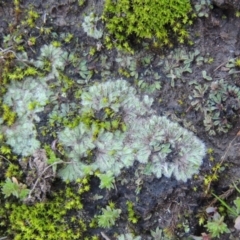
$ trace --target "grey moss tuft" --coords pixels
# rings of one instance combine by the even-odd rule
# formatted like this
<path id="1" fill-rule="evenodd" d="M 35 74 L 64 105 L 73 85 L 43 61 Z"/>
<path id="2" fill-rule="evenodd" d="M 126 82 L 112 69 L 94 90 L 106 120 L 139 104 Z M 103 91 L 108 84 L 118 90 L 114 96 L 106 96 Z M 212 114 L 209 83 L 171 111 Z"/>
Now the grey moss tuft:
<path id="1" fill-rule="evenodd" d="M 149 160 L 151 172 L 159 178 L 163 175 L 167 177 L 174 176 L 177 180 L 181 180 L 185 182 L 194 174 L 198 173 L 199 168 L 202 163 L 202 160 L 205 154 L 205 146 L 202 141 L 195 137 L 193 133 L 183 128 L 176 123 L 169 121 L 166 117 L 152 116 L 148 121 L 151 128 L 157 130 L 157 136 L 150 143 L 152 150 L 151 155 Z"/>
<path id="2" fill-rule="evenodd" d="M 17 112 L 19 118 L 25 117 L 39 122 L 39 118 L 36 113 L 43 111 L 45 105 L 47 104 L 48 100 L 52 93 L 49 89 L 47 84 L 37 79 L 27 78 L 20 82 L 16 81 L 12 81 L 12 83 L 8 86 L 8 90 L 2 101 L 9 106 L 12 107 L 13 111 Z"/>
<path id="3" fill-rule="evenodd" d="M 36 139 L 37 133 L 34 124 L 26 119 L 26 121 L 21 124 L 20 125 L 17 121 L 11 128 L 6 129 L 5 134 L 7 138 L 7 144 L 9 144 L 13 149 L 15 153 L 24 156 L 28 156 L 30 155 L 38 149 L 40 148 L 40 142 Z"/>
<path id="4" fill-rule="evenodd" d="M 205 146 L 201 141 L 190 132 L 176 123 L 171 122 L 165 117 L 157 116 L 151 108 L 153 100 L 147 96 L 143 96 L 141 101 L 136 91 L 129 83 L 123 80 L 117 80 L 101 83 L 97 83 L 82 94 L 81 103 L 82 106 L 80 114 L 85 114 L 90 112 L 95 116 L 103 115 L 102 120 L 108 120 L 109 116 L 105 116 L 103 110 L 107 108 L 113 111 L 113 116 L 119 116 L 126 126 L 126 131 L 122 131 L 118 129 L 111 131 L 102 128 L 95 137 L 93 128 L 81 123 L 75 129 L 66 129 L 59 133 L 59 140 L 65 148 L 70 160 L 79 161 L 89 156 L 89 152 L 91 152 L 91 161 L 82 166 L 90 165 L 93 169 L 97 169 L 103 173 L 110 171 L 116 176 L 120 174 L 122 169 L 132 166 L 135 160 L 149 168 L 147 169 L 158 178 L 164 176 L 169 177 L 174 176 L 177 180 L 181 180 L 185 182 L 194 174 L 199 172 L 198 171 L 205 153 Z"/>
<path id="5" fill-rule="evenodd" d="M 100 29 L 97 29 L 97 23 L 100 19 L 100 18 L 95 16 L 94 13 L 90 13 L 89 15 L 85 16 L 84 21 L 82 24 L 83 29 L 86 34 L 90 37 L 92 37 L 96 39 L 100 39 L 102 37 L 103 33 L 104 32 Z"/>

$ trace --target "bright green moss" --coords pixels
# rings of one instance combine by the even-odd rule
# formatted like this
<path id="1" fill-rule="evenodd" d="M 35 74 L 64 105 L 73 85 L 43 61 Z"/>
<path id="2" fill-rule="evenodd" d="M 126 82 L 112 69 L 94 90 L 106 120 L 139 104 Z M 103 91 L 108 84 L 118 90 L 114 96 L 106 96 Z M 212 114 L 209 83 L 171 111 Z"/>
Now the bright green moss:
<path id="1" fill-rule="evenodd" d="M 53 199 L 43 203 L 37 203 L 34 205 L 29 206 L 23 203 L 21 204 L 16 204 L 6 203 L 4 209 L 3 213 L 0 218 L 1 222 L 6 224 L 7 228 L 7 232 L 8 236 L 15 240 L 22 239 L 26 240 L 29 239 L 46 239 L 50 240 L 63 239 L 67 240 L 82 239 L 83 234 L 86 230 L 86 226 L 84 222 L 81 218 L 77 217 L 71 218 L 69 214 L 70 212 L 78 210 L 82 208 L 82 203 L 81 203 L 79 194 L 74 193 L 74 190 L 68 187 L 65 190 L 55 195 Z M 71 228 L 73 224 L 75 227 Z"/>
<path id="2" fill-rule="evenodd" d="M 156 45 L 172 45 L 171 40 L 173 37 L 178 39 L 178 42 L 183 43 L 188 36 L 188 33 L 185 29 L 185 25 L 192 23 L 190 19 L 192 8 L 189 0 L 144 0 L 146 1 L 138 0 L 119 0 L 121 1 L 106 0 L 102 17 L 106 24 L 107 29 L 111 36 L 117 41 L 118 47 L 122 48 L 126 50 L 131 50 L 129 43 L 130 39 L 136 38 L 134 40 L 145 39 L 153 39 Z M 112 47 L 112 43 L 109 41 L 109 37 L 105 38 L 108 49 Z"/>

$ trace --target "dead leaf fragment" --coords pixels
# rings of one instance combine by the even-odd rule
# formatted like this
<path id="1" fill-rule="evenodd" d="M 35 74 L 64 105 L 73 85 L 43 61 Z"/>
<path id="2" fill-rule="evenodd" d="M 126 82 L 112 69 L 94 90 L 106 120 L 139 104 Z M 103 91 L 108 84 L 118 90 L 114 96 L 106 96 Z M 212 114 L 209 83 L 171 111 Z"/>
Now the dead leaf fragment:
<path id="1" fill-rule="evenodd" d="M 235 223 L 234 227 L 238 230 L 240 230 L 240 216 L 239 216 L 235 219 Z"/>
<path id="2" fill-rule="evenodd" d="M 12 182 L 18 185 L 18 180 L 14 177 L 12 177 Z"/>

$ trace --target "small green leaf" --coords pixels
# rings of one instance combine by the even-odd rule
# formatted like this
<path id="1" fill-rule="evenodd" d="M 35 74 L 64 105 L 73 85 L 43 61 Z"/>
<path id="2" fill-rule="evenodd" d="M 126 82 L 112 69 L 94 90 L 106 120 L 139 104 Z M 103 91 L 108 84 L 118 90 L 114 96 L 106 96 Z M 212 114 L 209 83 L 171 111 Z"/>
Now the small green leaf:
<path id="1" fill-rule="evenodd" d="M 98 176 L 100 180 L 100 186 L 98 186 L 102 189 L 105 188 L 110 189 L 114 188 L 114 184 L 113 186 L 114 181 L 114 177 L 112 172 L 109 171 L 105 174 L 98 174 Z"/>
<path id="2" fill-rule="evenodd" d="M 207 75 L 206 71 L 204 70 L 203 69 L 202 74 L 203 78 L 208 81 L 211 81 L 212 79 L 212 77 L 208 76 Z"/>
<path id="3" fill-rule="evenodd" d="M 102 208 L 102 215 L 97 216 L 98 223 L 99 227 L 108 228 L 109 228 L 115 224 L 115 222 L 120 215 L 121 211 L 120 209 L 112 209 L 108 206 L 107 205 L 106 209 Z"/>
<path id="4" fill-rule="evenodd" d="M 12 179 L 15 179 L 14 181 L 9 178 L 8 177 L 2 187 L 2 192 L 5 196 L 6 197 L 10 197 L 8 196 L 12 195 L 22 200 L 27 197 L 28 194 L 30 190 L 26 188 L 26 185 L 19 183 L 18 183 L 16 179 L 14 178 Z"/>
<path id="5" fill-rule="evenodd" d="M 226 233 L 230 233 L 230 231 L 227 226 L 225 222 L 224 224 L 224 216 L 220 216 L 220 218 L 212 221 L 208 221 L 206 225 L 205 226 L 211 234 L 212 237 L 220 237 L 220 234 Z"/>
<path id="6" fill-rule="evenodd" d="M 238 196 L 234 201 L 234 203 L 237 209 L 236 210 L 238 215 L 240 212 L 240 199 Z"/>
<path id="7" fill-rule="evenodd" d="M 5 196 L 6 197 L 10 197 L 8 196 L 13 195 L 17 197 L 18 195 L 18 188 L 19 188 L 17 184 L 13 182 L 12 182 L 10 178 L 7 178 L 4 184 L 3 183 L 2 192 Z"/>
<path id="8" fill-rule="evenodd" d="M 79 179 L 77 178 L 82 178 L 84 175 L 83 168 L 83 164 L 77 161 L 71 161 L 73 162 L 69 163 L 63 168 L 58 171 L 58 175 L 65 181 L 73 181 Z"/>

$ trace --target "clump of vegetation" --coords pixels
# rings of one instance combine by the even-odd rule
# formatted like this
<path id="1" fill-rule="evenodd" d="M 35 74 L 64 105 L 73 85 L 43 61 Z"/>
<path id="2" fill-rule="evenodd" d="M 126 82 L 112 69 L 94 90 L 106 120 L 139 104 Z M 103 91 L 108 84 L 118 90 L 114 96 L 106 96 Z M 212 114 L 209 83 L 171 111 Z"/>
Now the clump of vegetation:
<path id="1" fill-rule="evenodd" d="M 171 81 L 171 86 L 173 87 L 175 86 L 175 82 L 177 79 L 181 79 L 181 81 L 184 81 L 183 75 L 186 73 L 192 73 L 192 71 L 191 66 L 193 61 L 199 59 L 199 53 L 201 53 L 197 50 L 190 52 L 185 51 L 187 50 L 181 49 L 177 49 L 173 51 L 169 54 L 169 55 L 165 61 L 164 66 L 164 72 L 168 75 L 166 75 Z"/>
<path id="2" fill-rule="evenodd" d="M 115 225 L 116 220 L 120 217 L 121 211 L 121 209 L 115 209 L 114 206 L 108 206 L 104 209 L 103 207 L 102 210 L 102 215 L 98 215 L 97 217 L 98 223 L 99 226 L 105 228 L 109 228 L 114 225 Z"/>
<path id="3" fill-rule="evenodd" d="M 221 215 L 217 213 L 219 212 L 215 212 L 212 218 L 207 223 L 205 226 L 209 232 L 210 232 L 212 237 L 220 237 L 221 234 L 226 233 L 230 233 L 230 231 L 227 226 L 225 222 L 224 221 L 224 216 L 219 216 Z"/>
<path id="4" fill-rule="evenodd" d="M 212 8 L 211 1 L 209 0 L 201 0 L 197 2 L 194 6 L 196 12 L 198 17 L 208 17 L 209 15 L 210 9 Z"/>
<path id="5" fill-rule="evenodd" d="M 222 80 L 212 82 L 210 86 L 207 84 L 199 85 L 201 84 L 196 84 L 193 91 L 193 95 L 189 97 L 192 107 L 197 110 L 203 112 L 204 118 L 203 122 L 206 130 L 210 135 L 215 135 L 221 133 L 227 133 L 232 127 L 234 122 L 238 117 L 240 109 L 240 103 L 239 105 L 240 97 L 240 89 L 238 86 L 229 84 L 225 80 L 221 79 Z"/>
<path id="6" fill-rule="evenodd" d="M 235 66 L 239 68 L 240 66 L 240 58 L 237 58 L 235 61 Z"/>
<path id="7" fill-rule="evenodd" d="M 87 35 L 96 39 L 100 39 L 102 37 L 103 33 L 104 32 L 100 29 L 99 31 L 96 26 L 99 19 L 98 17 L 94 16 L 94 13 L 90 13 L 89 15 L 84 18 L 84 23 L 83 21 L 82 26 L 83 28 L 85 33 L 87 33 Z"/>
<path id="8" fill-rule="evenodd" d="M 156 231 L 151 230 L 151 235 L 153 238 L 153 240 L 174 240 L 175 238 L 169 236 L 168 238 L 167 234 L 164 234 L 164 230 L 158 227 L 154 230 Z"/>
<path id="9" fill-rule="evenodd" d="M 99 174 L 101 173 L 97 174 L 97 175 L 100 180 L 100 186 L 98 186 L 102 189 L 103 188 L 109 189 L 109 190 L 113 188 L 114 188 L 114 177 L 113 173 L 109 171 L 110 172 L 108 172 L 105 174 Z"/>
<path id="10" fill-rule="evenodd" d="M 134 206 L 133 202 L 129 201 L 126 202 L 128 214 L 128 219 L 131 223 L 136 224 L 138 221 L 138 217 L 135 212 L 134 210 Z"/>
<path id="11" fill-rule="evenodd" d="M 218 196 L 212 193 L 212 195 L 222 204 L 218 207 L 215 207 L 211 206 L 207 207 L 206 212 L 208 216 L 208 218 L 206 224 L 204 225 L 209 233 L 211 237 L 217 237 L 219 238 L 222 234 L 226 233 L 230 233 L 228 226 L 224 220 L 227 216 L 228 217 L 235 220 L 235 226 L 234 224 L 235 229 L 239 230 L 240 228 L 240 199 L 238 196 L 233 200 L 233 204 L 228 201 L 227 202 L 227 198 L 235 189 L 239 194 L 240 190 L 234 182 L 232 187 L 231 185 L 229 190 L 228 190 L 220 196 Z M 215 200 L 212 202 L 216 202 Z"/>
<path id="12" fill-rule="evenodd" d="M 141 101 L 135 90 L 127 81 L 121 80 L 102 82 L 89 87 L 89 90 L 82 93 L 81 98 L 82 109 L 81 107 L 82 120 L 75 128 L 66 128 L 58 133 L 58 137 L 65 151 L 65 155 L 68 160 L 68 164 L 64 168 L 59 171 L 59 175 L 65 180 L 73 180 L 79 177 L 84 177 L 87 168 L 93 171 L 98 170 L 102 173 L 112 172 L 114 176 L 119 176 L 123 168 L 127 168 L 133 166 L 134 160 L 146 165 L 148 174 L 153 174 L 158 178 L 163 176 L 170 177 L 173 175 L 178 180 L 187 181 L 193 174 L 197 173 L 203 157 L 205 154 L 205 145 L 190 132 L 164 117 L 157 116 L 151 108 L 153 99 L 145 95 Z M 102 182 L 103 186 L 110 188 L 112 180 L 107 185 Z"/>
<path id="13" fill-rule="evenodd" d="M 29 192 L 29 189 L 26 188 L 26 185 L 19 183 L 15 177 L 12 177 L 12 179 L 8 178 L 7 178 L 5 183 L 2 188 L 2 191 L 5 196 L 6 197 L 10 197 L 8 196 L 12 195 L 20 199 L 22 199 L 26 198 Z"/>
<path id="14" fill-rule="evenodd" d="M 130 233 L 125 233 L 127 234 L 122 234 L 117 237 L 117 240 L 141 240 L 142 239 L 141 236 L 134 236 L 134 235 Z"/>
<path id="15" fill-rule="evenodd" d="M 73 47 L 75 37 L 70 33 L 57 35 L 51 27 L 45 28 L 51 24 L 47 14 L 41 12 L 41 16 L 31 8 L 21 13 L 28 13 L 21 24 L 18 33 L 10 31 L 8 45 L 11 50 L 13 41 L 15 51 L 0 53 L 0 57 L 7 66 L 8 58 L 15 58 L 17 64 L 12 64 L 11 68 L 4 68 L 0 86 L 0 133 L 0 158 L 6 171 L 2 181 L 2 193 L 7 199 L 2 199 L 3 207 L 0 213 L 0 225 L 9 230 L 0 233 L 14 239 L 72 239 L 97 240 L 98 236 L 84 237 L 89 234 L 84 223 L 89 223 L 93 209 L 87 209 L 90 204 L 86 204 L 83 212 L 82 197 L 67 190 L 55 195 L 54 189 L 42 182 L 59 176 L 65 181 L 75 181 L 78 188 L 73 190 L 79 194 L 90 191 L 86 198 L 87 202 L 94 199 L 99 200 L 104 197 L 100 195 L 106 191 L 111 195 L 110 190 L 118 188 L 117 176 L 124 177 L 121 170 L 130 167 L 137 167 L 140 173 L 152 174 L 158 178 L 172 176 L 178 180 L 185 181 L 198 171 L 205 153 L 204 144 L 190 132 L 166 118 L 158 115 L 152 107 L 154 100 L 147 95 L 143 95 L 128 82 L 122 79 L 116 81 L 114 67 L 107 55 L 97 56 L 96 51 L 101 51 L 101 42 L 88 50 L 88 43 L 77 42 L 78 50 Z M 106 0 L 106 6 L 113 4 L 118 11 L 105 8 L 104 17 L 111 20 L 106 22 L 110 35 L 106 35 L 106 47 L 116 46 L 131 51 L 131 40 L 152 39 L 155 47 L 166 45 L 172 46 L 175 36 L 180 43 L 188 39 L 186 24 L 191 24 L 191 11 L 190 0 L 160 1 L 149 1 L 126 0 L 116 2 Z M 143 57 L 121 57 L 116 58 L 119 74 L 137 82 L 137 86 L 145 93 L 152 93 L 161 88 L 160 71 L 155 69 L 154 58 L 150 55 Z M 118 209 L 112 204 L 107 205 L 99 201 L 98 208 L 102 210 L 94 219 L 98 227 L 110 228 L 112 232 L 122 211 L 126 213 L 124 221 L 135 228 L 139 218 L 135 211 L 133 202 L 126 201 L 126 209 Z M 200 56 L 198 51 L 191 52 L 179 51 L 173 60 L 169 58 L 165 61 L 165 72 L 172 81 L 172 87 L 176 78 L 182 81 L 182 74 L 192 73 L 191 64 Z M 98 28 L 100 18 L 88 12 L 82 26 L 87 35 L 96 39 L 101 39 L 103 35 L 102 29 Z M 17 201 L 16 197 L 24 201 L 35 194 L 41 186 L 39 202 L 30 206 Z M 99 189 L 94 193 L 89 177 L 95 175 L 100 179 Z M 120 240 L 139 240 L 143 237 L 128 233 L 119 235 Z M 168 239 L 158 227 L 152 234 L 153 240 Z M 43 146 L 46 150 L 44 162 L 34 156 L 36 150 L 42 151 Z M 15 164 L 10 163 L 13 157 L 9 158 L 11 151 L 17 154 Z M 69 3 L 77 2 L 82 9 L 87 0 L 80 0 Z M 25 4 L 14 0 L 16 7 L 21 7 Z M 71 48 L 66 52 L 66 44 L 71 42 Z M 29 28 L 33 30 L 33 34 L 27 34 Z M 116 30 L 111 31 L 111 27 L 115 24 Z M 32 179 L 28 181 L 27 170 Z M 97 81 L 100 73 L 102 82 Z M 42 27 L 35 26 L 42 21 Z M 52 44 L 40 46 L 44 42 Z M 105 70 L 100 70 L 99 63 Z M 134 160 L 139 161 L 135 166 Z M 58 169 L 59 164 L 64 168 Z M 25 171 L 21 172 L 20 165 Z M 23 164 L 28 165 L 25 170 Z M 110 75 L 112 80 L 107 81 Z M 40 164 L 36 165 L 37 159 Z M 64 188 L 64 183 L 60 188 Z"/>
<path id="16" fill-rule="evenodd" d="M 211 83 L 211 90 L 206 104 L 204 124 L 206 128 L 210 135 L 214 135 L 217 133 L 226 133 L 232 126 L 233 121 L 238 117 L 240 106 L 239 102 L 240 98 L 240 89 L 236 86 L 230 85 L 222 79 L 222 80 Z"/>
<path id="17" fill-rule="evenodd" d="M 133 37 L 135 37 L 137 41 L 143 39 L 149 39 L 154 38 L 155 46 L 172 45 L 171 40 L 173 36 L 177 38 L 179 43 L 183 43 L 188 37 L 188 33 L 185 28 L 186 24 L 191 24 L 192 22 L 190 18 L 192 10 L 192 8 L 189 0 L 177 0 L 173 1 L 163 0 L 142 1 L 136 0 L 132 1 L 128 0 L 122 1 L 117 1 L 107 0 L 104 6 L 104 10 L 102 18 L 106 23 L 106 27 L 113 40 L 117 40 L 117 46 L 120 48 L 131 51 L 130 42 Z M 108 48 L 113 46 L 109 36 L 106 36 L 105 40 Z"/>
<path id="18" fill-rule="evenodd" d="M 53 198 L 47 202 L 37 203 L 29 206 L 24 203 L 11 203 L 7 202 L 1 209 L 0 220 L 2 226 L 8 226 L 7 232 L 11 239 L 46 239 L 80 239 L 86 230 L 86 226 L 81 217 L 72 217 L 69 215 L 70 211 L 80 211 L 83 206 L 81 202 L 79 194 L 74 193 L 74 189 L 67 187 L 63 191 L 54 194 Z M 75 227 L 71 228 L 73 224 Z"/>

